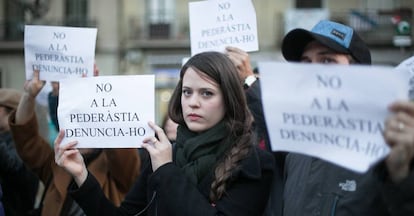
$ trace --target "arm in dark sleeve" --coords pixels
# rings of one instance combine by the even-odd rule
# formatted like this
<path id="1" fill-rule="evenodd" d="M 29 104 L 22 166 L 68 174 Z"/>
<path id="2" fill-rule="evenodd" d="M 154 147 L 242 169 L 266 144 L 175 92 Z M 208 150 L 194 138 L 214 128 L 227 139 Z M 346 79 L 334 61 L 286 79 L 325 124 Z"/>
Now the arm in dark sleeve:
<path id="1" fill-rule="evenodd" d="M 264 149 L 272 153 L 271 145 L 268 128 L 267 127 L 263 107 L 261 93 L 261 88 L 260 79 L 258 79 L 247 89 L 245 93 L 249 109 L 253 115 L 254 121 L 254 129 L 258 137 L 259 143 L 264 141 Z M 285 159 L 287 152 L 273 152 L 276 162 L 277 169 L 278 171 L 278 175 L 283 176 Z"/>
<path id="2" fill-rule="evenodd" d="M 40 134 L 38 128 L 37 120 L 35 115 L 33 114 L 29 121 L 23 124 L 19 125 L 15 123 L 15 118 L 16 112 L 12 112 L 12 113 L 9 117 L 9 123 L 16 149 L 20 157 L 24 162 L 43 182 L 47 182 L 49 178 L 52 174 L 52 166 L 55 165 L 54 160 L 54 154 L 53 150 L 48 143 Z"/>
<path id="3" fill-rule="evenodd" d="M 411 169 L 409 176 L 401 182 L 400 181 L 397 185 L 387 178 L 385 180 L 382 192 L 383 199 L 387 205 L 389 213 L 393 216 L 397 216 L 414 215 L 414 169 L 412 168 Z M 382 164 L 382 169 L 385 169 L 385 164 Z M 411 167 L 414 165 L 412 162 Z"/>
<path id="4" fill-rule="evenodd" d="M 69 193 L 81 207 L 87 215 L 135 215 L 139 212 L 144 210 L 148 206 L 153 210 L 155 209 L 173 215 L 209 215 L 213 216 L 222 215 L 227 215 L 248 216 L 261 214 L 268 199 L 270 186 L 274 170 L 273 165 L 274 162 L 272 157 L 268 155 L 267 160 L 268 167 L 262 170 L 260 178 L 249 178 L 247 177 L 239 178 L 226 190 L 226 194 L 213 206 L 205 195 L 199 191 L 198 187 L 192 183 L 180 168 L 171 163 L 165 164 L 152 173 L 150 164 L 145 168 L 137 181 L 127 195 L 119 208 L 115 207 L 105 196 L 95 178 L 89 173 L 87 179 L 80 188 L 73 187 L 69 189 Z M 151 194 L 156 195 L 153 201 Z M 248 198 L 245 194 L 249 194 Z"/>
<path id="5" fill-rule="evenodd" d="M 258 79 L 247 89 L 245 91 L 246 98 L 249 109 L 253 116 L 254 120 L 254 129 L 257 135 L 258 141 L 260 145 L 260 142 L 264 142 L 264 146 L 263 146 L 266 150 L 271 151 L 270 142 L 267 128 L 263 109 L 261 94 L 261 89 L 260 80 Z"/>
<path id="6" fill-rule="evenodd" d="M 100 216 L 127 215 L 135 215 L 146 207 L 147 203 L 147 191 L 147 178 L 151 171 L 151 167 L 149 162 L 146 167 L 145 167 L 133 186 L 125 197 L 120 206 L 121 207 L 116 207 L 105 195 L 103 191 L 95 177 L 90 173 L 88 173 L 88 176 L 85 182 L 79 187 L 75 184 L 71 184 L 68 189 L 68 192 L 79 205 L 87 215 L 92 216 Z"/>
<path id="7" fill-rule="evenodd" d="M 0 215 L 5 215 L 4 210 L 4 208 L 2 202 L 2 200 L 3 194 L 2 189 L 0 184 Z"/>
<path id="8" fill-rule="evenodd" d="M 23 168 L 24 165 L 23 162 L 17 153 L 17 152 L 13 143 L 12 142 L 8 142 L 4 140 L 0 142 L 0 173 L 3 175 L 9 175 L 13 173 L 16 173 Z"/>

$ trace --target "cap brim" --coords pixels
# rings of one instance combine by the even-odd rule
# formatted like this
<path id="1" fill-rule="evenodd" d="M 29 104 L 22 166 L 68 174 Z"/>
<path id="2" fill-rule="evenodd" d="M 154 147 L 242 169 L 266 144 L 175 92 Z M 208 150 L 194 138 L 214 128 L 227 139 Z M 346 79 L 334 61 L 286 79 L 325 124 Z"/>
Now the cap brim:
<path id="1" fill-rule="evenodd" d="M 285 59 L 289 61 L 300 61 L 304 50 L 307 44 L 312 41 L 315 40 L 324 45 L 340 53 L 350 53 L 347 49 L 328 37 L 323 36 L 319 34 L 313 33 L 307 30 L 303 29 L 294 29 L 287 34 L 284 39 L 282 43 L 282 53 Z"/>

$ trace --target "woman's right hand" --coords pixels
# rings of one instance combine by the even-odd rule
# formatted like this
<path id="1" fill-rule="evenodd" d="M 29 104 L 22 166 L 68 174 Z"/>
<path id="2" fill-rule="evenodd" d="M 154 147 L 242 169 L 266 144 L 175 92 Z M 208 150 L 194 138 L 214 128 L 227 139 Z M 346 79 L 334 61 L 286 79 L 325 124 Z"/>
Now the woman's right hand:
<path id="1" fill-rule="evenodd" d="M 87 177 L 88 173 L 87 169 L 82 156 L 78 149 L 75 148 L 77 141 L 73 141 L 66 144 L 62 146 L 61 143 L 64 137 L 64 131 L 61 129 L 55 141 L 54 145 L 55 157 L 55 161 L 57 165 L 65 169 L 68 173 L 72 175 L 74 179 L 78 186 L 81 186 L 85 181 Z"/>

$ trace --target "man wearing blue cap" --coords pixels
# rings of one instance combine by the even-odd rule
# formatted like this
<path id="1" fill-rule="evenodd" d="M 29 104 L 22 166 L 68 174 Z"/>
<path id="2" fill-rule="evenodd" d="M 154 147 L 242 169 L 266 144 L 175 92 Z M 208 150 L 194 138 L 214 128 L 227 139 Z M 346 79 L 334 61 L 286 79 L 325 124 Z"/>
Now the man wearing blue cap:
<path id="1" fill-rule="evenodd" d="M 383 163 L 361 175 L 321 160 L 303 155 L 290 153 L 286 158 L 285 165 L 286 180 L 284 194 L 284 215 L 301 215 L 305 214 L 324 215 L 412 215 L 409 211 L 414 209 L 414 194 L 408 189 L 413 188 L 413 175 L 411 164 L 413 158 L 414 142 L 414 104 L 405 102 L 400 102 L 392 105 L 392 110 L 396 115 L 389 118 L 386 122 L 384 137 L 391 148 L 391 153 Z M 287 34 L 282 43 L 282 53 L 286 60 L 296 62 L 331 64 L 371 64 L 371 57 L 369 49 L 355 31 L 350 27 L 330 21 L 321 21 L 310 31 L 302 29 L 294 29 Z"/>
<path id="2" fill-rule="evenodd" d="M 325 20 L 320 22 L 310 31 L 303 29 L 295 29 L 289 32 L 284 38 L 282 44 L 282 53 L 286 60 L 296 62 L 319 63 L 327 63 L 348 64 L 352 63 L 370 65 L 371 63 L 371 57 L 369 49 L 356 32 L 351 27 L 334 22 Z M 319 56 L 325 61 L 320 61 L 321 58 L 315 59 L 309 59 L 308 52 L 314 52 L 321 49 L 326 52 L 311 56 L 314 57 Z M 342 57 L 346 57 L 347 61 L 336 62 L 339 60 L 344 58 Z M 330 58 L 333 62 L 325 58 L 324 57 L 334 57 L 334 59 Z"/>
<path id="3" fill-rule="evenodd" d="M 391 148 L 391 152 L 384 161 L 364 174 L 357 173 L 316 158 L 296 153 L 288 153 L 284 161 L 283 216 L 300 215 L 333 215 L 337 216 L 352 215 L 414 215 L 414 123 L 414 103 L 405 101 L 391 104 L 389 109 L 393 114 L 385 121 L 384 139 Z M 367 46 L 354 30 L 348 26 L 335 22 L 322 20 L 310 31 L 303 29 L 294 29 L 285 36 L 282 43 L 282 53 L 285 59 L 292 62 L 331 64 L 358 64 L 371 65 L 371 55 Z M 250 63 L 247 53 L 230 47 L 227 51 L 242 74 L 254 74 L 249 71 Z M 256 80 L 257 84 L 249 86 L 260 88 L 259 80 Z M 267 133 L 272 133 L 271 128 Z M 280 212 L 277 208 L 274 212 Z"/>

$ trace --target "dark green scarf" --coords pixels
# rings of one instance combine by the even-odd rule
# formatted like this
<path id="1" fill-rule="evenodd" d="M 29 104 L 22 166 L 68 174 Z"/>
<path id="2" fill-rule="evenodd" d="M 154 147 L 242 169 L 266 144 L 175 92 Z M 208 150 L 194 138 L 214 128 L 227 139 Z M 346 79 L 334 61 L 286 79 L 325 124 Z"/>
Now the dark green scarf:
<path id="1" fill-rule="evenodd" d="M 229 131 L 223 121 L 221 121 L 213 127 L 206 131 L 201 133 L 195 133 L 191 131 L 185 126 L 179 126 L 177 131 L 176 152 L 176 164 L 183 169 L 186 175 L 190 178 L 193 183 L 198 184 L 201 179 L 209 172 L 213 169 L 219 158 L 221 158 L 226 150 L 230 147 Z"/>

